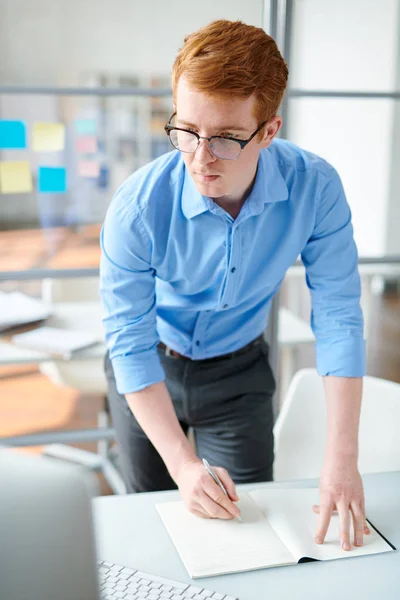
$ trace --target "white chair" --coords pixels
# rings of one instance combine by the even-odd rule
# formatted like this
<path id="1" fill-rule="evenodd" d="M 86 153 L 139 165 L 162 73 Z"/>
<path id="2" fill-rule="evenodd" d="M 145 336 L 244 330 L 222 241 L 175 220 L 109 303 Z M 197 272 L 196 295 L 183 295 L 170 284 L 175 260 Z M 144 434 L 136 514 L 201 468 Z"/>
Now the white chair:
<path id="1" fill-rule="evenodd" d="M 319 477 L 325 451 L 326 429 L 326 404 L 322 379 L 314 369 L 304 369 L 297 372 L 290 385 L 283 405 L 274 427 L 275 443 L 274 477 L 278 481 Z M 359 469 L 361 473 L 393 471 L 400 469 L 400 384 L 367 375 L 364 380 L 359 436 Z"/>
<path id="2" fill-rule="evenodd" d="M 42 285 L 42 298 L 50 308 L 54 308 L 55 316 L 55 324 L 65 329 L 69 327 L 95 332 L 102 339 L 103 335 L 101 323 L 101 310 L 99 294 L 99 277 L 87 277 L 89 278 L 45 279 Z M 109 426 L 109 417 L 106 400 L 107 386 L 103 365 L 103 355 L 102 357 L 66 361 L 62 360 L 40 363 L 40 370 L 56 385 L 73 387 L 84 393 L 100 395 L 104 398 L 104 409 L 98 413 L 98 428 L 105 428 Z M 112 460 L 114 456 L 107 439 L 97 442 L 97 454 L 61 444 L 52 444 L 45 447 L 44 454 L 81 463 L 92 469 L 101 471 L 114 493 L 121 494 L 126 492 L 126 487 Z"/>

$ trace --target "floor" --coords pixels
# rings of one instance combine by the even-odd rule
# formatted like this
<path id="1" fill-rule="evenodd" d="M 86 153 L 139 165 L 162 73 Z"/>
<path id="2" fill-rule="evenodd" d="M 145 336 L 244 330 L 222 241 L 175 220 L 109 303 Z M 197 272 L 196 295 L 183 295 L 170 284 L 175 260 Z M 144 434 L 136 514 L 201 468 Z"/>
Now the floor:
<path id="1" fill-rule="evenodd" d="M 96 416 L 102 405 L 102 398 L 81 394 L 76 389 L 54 385 L 40 371 L 36 364 L 22 367 L 0 367 L 0 436 L 6 436 L 52 429 L 76 429 L 96 426 Z M 98 226 L 92 226 L 78 231 L 56 230 L 45 235 L 34 230 L 22 231 L 19 236 L 12 232 L 0 232 L 0 271 L 5 271 L 44 267 L 56 268 L 97 266 L 98 256 Z M 374 297 L 373 301 L 368 346 L 368 374 L 400 382 L 400 296 L 394 293 L 390 295 Z M 309 350 L 300 353 L 298 368 L 313 365 L 313 352 Z M 99 477 L 102 494 L 110 494 L 111 490 L 103 478 Z M 21 285 L 24 290 L 34 293 L 38 283 L 32 282 Z M 41 453 L 42 447 L 17 450 L 32 453 Z M 10 282 L 1 285 L 1 289 L 14 289 L 17 284 Z M 81 448 L 95 450 L 95 444 L 75 444 Z"/>

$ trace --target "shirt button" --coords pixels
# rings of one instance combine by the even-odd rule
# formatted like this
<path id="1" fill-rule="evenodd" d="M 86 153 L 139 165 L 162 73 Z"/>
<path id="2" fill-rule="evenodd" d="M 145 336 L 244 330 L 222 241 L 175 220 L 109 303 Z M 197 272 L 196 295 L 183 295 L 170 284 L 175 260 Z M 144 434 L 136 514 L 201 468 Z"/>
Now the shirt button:
<path id="1" fill-rule="evenodd" d="M 235 273 L 236 269 L 234 266 L 231 270 L 231 273 Z"/>
<path id="2" fill-rule="evenodd" d="M 224 304 L 223 307 L 223 308 L 227 308 L 228 306 L 228 304 Z"/>
<path id="3" fill-rule="evenodd" d="M 198 340 L 195 342 L 197 347 L 198 346 L 200 345 L 200 341 Z"/>

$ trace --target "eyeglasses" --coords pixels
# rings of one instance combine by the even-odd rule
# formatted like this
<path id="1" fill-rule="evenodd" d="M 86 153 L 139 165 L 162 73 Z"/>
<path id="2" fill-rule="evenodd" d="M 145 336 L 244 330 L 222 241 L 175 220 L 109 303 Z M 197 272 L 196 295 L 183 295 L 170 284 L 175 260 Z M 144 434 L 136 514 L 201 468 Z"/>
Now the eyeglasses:
<path id="1" fill-rule="evenodd" d="M 218 158 L 225 160 L 234 160 L 238 158 L 241 152 L 246 146 L 261 130 L 268 121 L 263 122 L 257 129 L 248 139 L 244 140 L 222 136 L 203 137 L 194 132 L 171 125 L 171 122 L 177 113 L 174 113 L 164 128 L 166 133 L 169 137 L 171 144 L 178 150 L 185 153 L 194 153 L 198 148 L 202 139 L 209 141 L 209 147 L 213 155 Z"/>

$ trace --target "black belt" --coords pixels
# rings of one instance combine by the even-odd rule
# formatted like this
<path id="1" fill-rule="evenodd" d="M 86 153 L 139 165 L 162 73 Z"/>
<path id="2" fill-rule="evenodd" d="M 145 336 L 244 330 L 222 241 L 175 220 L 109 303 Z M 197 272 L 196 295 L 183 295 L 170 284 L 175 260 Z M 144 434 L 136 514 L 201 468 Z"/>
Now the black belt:
<path id="1" fill-rule="evenodd" d="M 209 362 L 215 362 L 235 357 L 244 354 L 254 347 L 259 346 L 263 338 L 263 334 L 262 334 L 246 345 L 239 349 L 235 351 L 226 354 L 213 357 L 205 359 L 196 359 L 195 363 L 196 362 L 206 363 Z M 193 360 L 188 357 L 183 355 L 167 346 L 163 342 L 159 342 L 158 347 L 164 350 L 167 356 L 172 356 L 179 359 L 184 360 Z"/>

